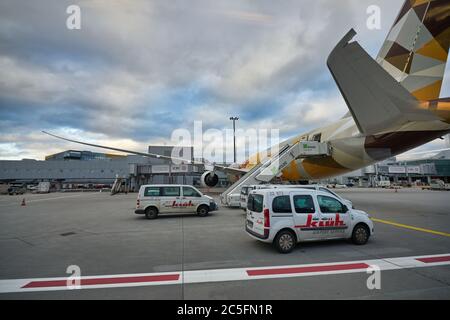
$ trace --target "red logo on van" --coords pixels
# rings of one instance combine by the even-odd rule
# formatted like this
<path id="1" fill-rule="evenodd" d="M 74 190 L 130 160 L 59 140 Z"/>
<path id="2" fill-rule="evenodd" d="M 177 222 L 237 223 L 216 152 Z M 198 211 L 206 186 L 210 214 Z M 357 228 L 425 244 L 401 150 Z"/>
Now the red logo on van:
<path id="1" fill-rule="evenodd" d="M 307 221 L 305 225 L 296 226 L 296 228 L 299 228 L 303 230 L 305 229 L 307 230 L 329 228 L 336 229 L 343 228 L 347 228 L 347 227 L 344 222 L 340 219 L 340 215 L 336 213 L 335 219 L 325 220 L 321 220 L 313 221 L 313 215 L 309 214 L 307 218 Z"/>
<path id="2" fill-rule="evenodd" d="M 175 201 L 173 201 L 172 206 L 173 207 L 192 207 L 195 205 L 192 202 L 192 201 L 182 203 L 178 203 Z"/>

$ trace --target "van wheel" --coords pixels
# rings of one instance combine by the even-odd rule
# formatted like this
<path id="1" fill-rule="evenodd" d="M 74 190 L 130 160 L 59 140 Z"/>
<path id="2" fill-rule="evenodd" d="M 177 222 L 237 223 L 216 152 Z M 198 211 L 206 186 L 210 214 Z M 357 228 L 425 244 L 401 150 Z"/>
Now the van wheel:
<path id="1" fill-rule="evenodd" d="M 363 245 L 367 243 L 369 239 L 370 235 L 369 228 L 362 224 L 358 224 L 354 229 L 352 233 L 352 237 L 351 239 L 354 244 L 359 245 Z"/>
<path id="2" fill-rule="evenodd" d="M 278 233 L 275 238 L 273 243 L 276 249 L 281 253 L 285 254 L 289 253 L 293 250 L 296 245 L 296 238 L 292 231 L 287 230 L 283 230 Z"/>
<path id="3" fill-rule="evenodd" d="M 150 208 L 146 208 L 145 213 L 146 218 L 149 219 L 156 219 L 158 215 L 158 211 L 157 209 L 153 207 L 148 207 Z"/>
<path id="4" fill-rule="evenodd" d="M 209 208 L 205 205 L 200 206 L 197 210 L 197 214 L 202 217 L 204 217 L 208 215 L 209 213 Z"/>

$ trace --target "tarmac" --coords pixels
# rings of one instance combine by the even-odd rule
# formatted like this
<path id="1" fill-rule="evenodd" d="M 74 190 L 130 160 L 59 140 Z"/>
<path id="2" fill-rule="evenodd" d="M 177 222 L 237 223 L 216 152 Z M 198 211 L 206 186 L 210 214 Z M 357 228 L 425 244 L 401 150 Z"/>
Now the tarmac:
<path id="1" fill-rule="evenodd" d="M 283 255 L 276 252 L 273 247 L 250 238 L 244 231 L 245 216 L 243 210 L 223 207 L 206 217 L 189 214 L 160 215 L 157 220 L 149 220 L 133 213 L 137 195 L 133 193 L 112 196 L 105 192 L 32 194 L 21 196 L 0 196 L 0 299 L 268 299 L 450 299 L 450 192 L 413 189 L 364 189 L 350 188 L 335 190 L 340 195 L 353 201 L 355 207 L 369 213 L 375 223 L 375 234 L 365 246 L 356 246 L 345 240 L 299 244 L 291 254 Z M 68 277 L 67 268 L 74 265 L 80 268 L 82 278 L 86 278 L 81 290 L 73 289 L 57 284 Z M 371 274 L 358 264 L 374 264 L 381 264 L 380 288 L 370 289 L 367 284 Z M 251 277 L 250 270 L 269 270 L 269 276 Z M 348 270 L 341 270 L 343 266 L 350 266 Z M 20 206 L 24 197 L 26 205 Z"/>

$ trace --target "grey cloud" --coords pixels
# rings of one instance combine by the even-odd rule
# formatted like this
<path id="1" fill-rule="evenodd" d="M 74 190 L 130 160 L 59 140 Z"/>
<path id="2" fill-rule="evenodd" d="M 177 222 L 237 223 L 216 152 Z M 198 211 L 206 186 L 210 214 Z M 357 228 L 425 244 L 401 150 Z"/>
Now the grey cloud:
<path id="1" fill-rule="evenodd" d="M 189 128 L 195 119 L 205 120 L 205 127 L 223 128 L 229 126 L 228 115 L 242 115 L 241 125 L 256 127 L 270 123 L 283 129 L 286 135 L 309 128 L 319 122 L 315 119 L 309 120 L 305 115 L 316 106 L 313 101 L 296 104 L 297 98 L 305 92 L 311 92 L 311 101 L 316 94 L 325 105 L 328 99 L 334 103 L 339 94 L 325 66 L 326 57 L 333 46 L 349 28 L 354 27 L 359 31 L 361 43 L 371 49 L 380 46 L 391 23 L 386 21 L 381 31 L 367 31 L 365 27 L 366 9 L 368 5 L 377 4 L 388 11 L 383 21 L 392 20 L 404 0 L 354 0 L 284 1 L 280 3 L 266 0 L 254 1 L 223 0 L 213 1 L 125 1 L 79 1 L 82 11 L 82 28 L 79 32 L 65 29 L 66 7 L 74 2 L 69 0 L 45 0 L 39 1 L 7 0 L 0 2 L 0 109 L 2 134 L 15 127 L 18 134 L 11 137 L 10 143 L 19 142 L 21 150 L 27 150 L 28 130 L 75 128 L 90 134 L 100 134 L 114 141 L 131 139 L 139 143 L 169 139 L 171 130 L 181 127 Z M 323 113 L 320 109 L 320 122 L 331 121 L 337 112 Z M 286 116 L 285 112 L 291 112 L 294 116 Z"/>

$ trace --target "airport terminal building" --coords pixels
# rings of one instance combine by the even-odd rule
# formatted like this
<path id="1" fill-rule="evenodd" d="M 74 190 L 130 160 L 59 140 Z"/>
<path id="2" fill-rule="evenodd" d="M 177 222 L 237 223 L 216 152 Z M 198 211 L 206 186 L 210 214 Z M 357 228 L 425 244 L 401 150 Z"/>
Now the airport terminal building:
<path id="1" fill-rule="evenodd" d="M 130 190 L 137 190 L 140 185 L 152 183 L 167 184 L 184 184 L 199 185 L 202 173 L 197 166 L 189 164 L 174 164 L 167 160 L 158 159 L 134 155 L 119 155 L 103 153 L 96 153 L 88 151 L 68 150 L 63 152 L 47 156 L 44 161 L 31 159 L 15 160 L 0 160 L 0 183 L 37 183 L 43 181 L 49 181 L 55 183 L 57 189 L 75 188 L 76 185 L 112 185 L 116 178 L 124 179 Z M 173 146 L 149 146 L 148 152 L 158 154 L 170 156 L 172 152 Z M 193 147 L 184 147 L 180 155 L 187 154 L 193 155 Z M 223 175 L 219 184 L 226 184 L 227 178 Z"/>
<path id="2" fill-rule="evenodd" d="M 405 161 L 398 161 L 395 157 L 341 176 L 327 181 L 332 183 L 347 184 L 351 183 L 363 187 L 374 187 L 382 181 L 388 181 L 391 183 L 407 185 L 422 184 L 429 184 L 432 179 L 438 179 L 450 184 L 450 151 L 444 151 L 435 156 L 426 159 L 422 159 Z"/>
<path id="3" fill-rule="evenodd" d="M 130 191 L 137 190 L 142 184 L 187 184 L 199 186 L 202 172 L 202 168 L 189 164 L 173 164 L 171 161 L 134 155 L 122 155 L 73 150 L 69 150 L 47 156 L 44 161 L 30 159 L 16 160 L 0 160 L 0 183 L 11 183 L 36 184 L 42 181 L 51 181 L 56 189 L 73 189 L 81 187 L 88 188 L 95 186 L 111 186 L 117 178 L 121 178 Z M 412 161 L 400 162 L 393 158 L 381 162 L 347 174 L 320 182 L 327 183 L 351 184 L 362 187 L 374 187 L 381 181 L 403 184 L 429 184 L 432 179 L 439 179 L 450 183 L 450 152 L 444 152 L 432 158 Z M 167 156 L 172 154 L 173 146 L 149 146 L 147 152 Z M 224 173 L 218 172 L 219 180 L 217 187 L 225 187 L 230 183 Z M 190 155 L 191 161 L 194 153 L 192 147 L 184 147 L 179 156 Z"/>

